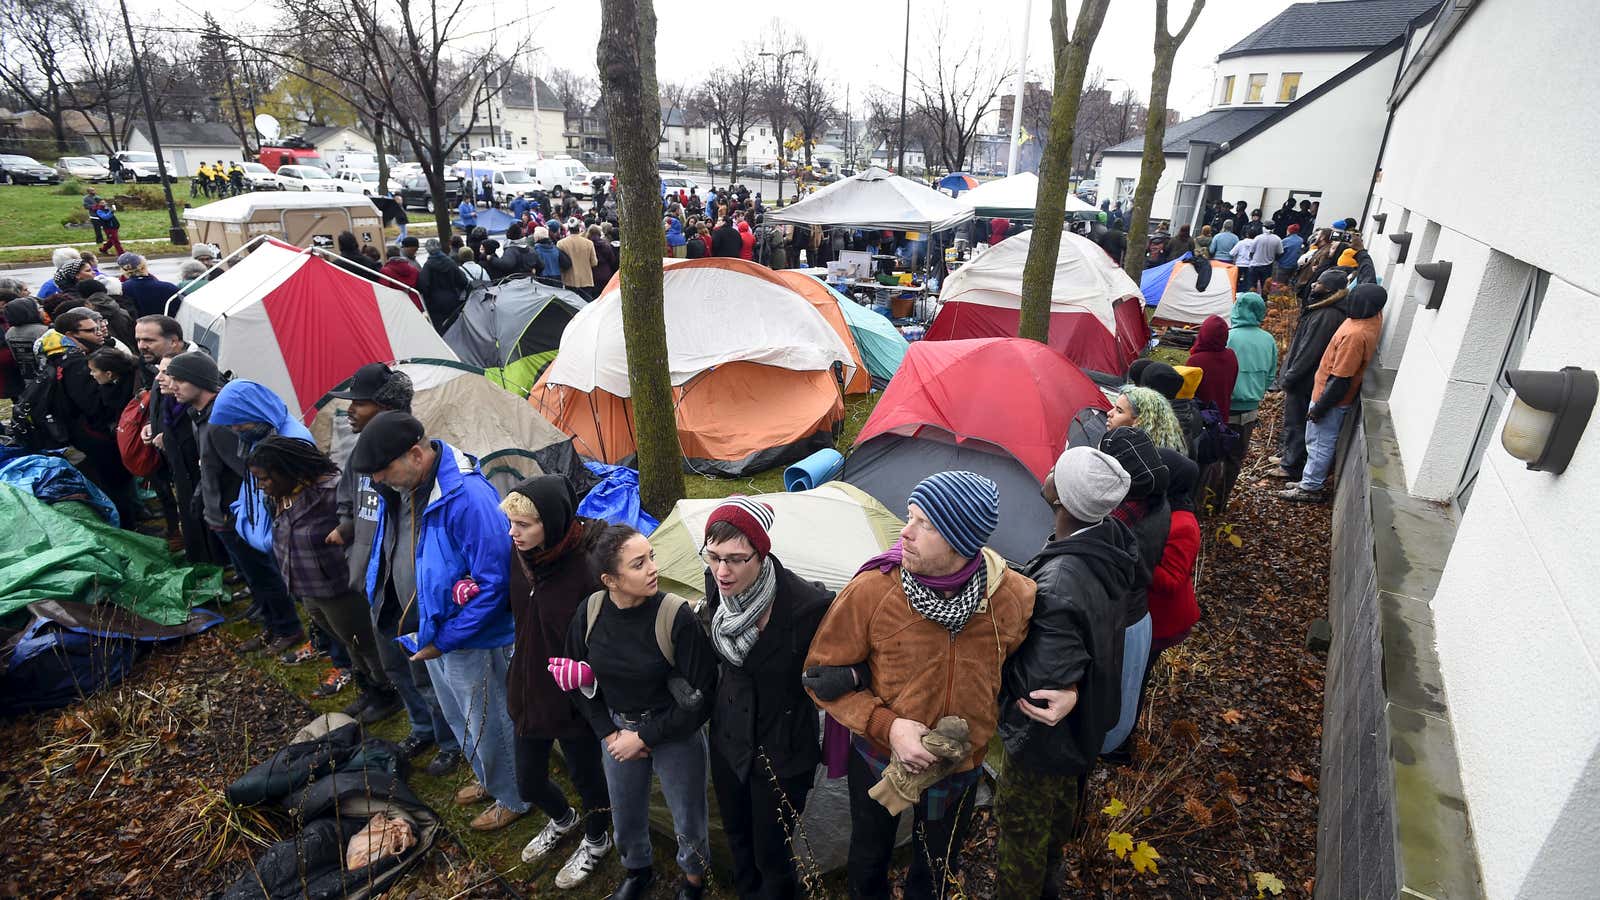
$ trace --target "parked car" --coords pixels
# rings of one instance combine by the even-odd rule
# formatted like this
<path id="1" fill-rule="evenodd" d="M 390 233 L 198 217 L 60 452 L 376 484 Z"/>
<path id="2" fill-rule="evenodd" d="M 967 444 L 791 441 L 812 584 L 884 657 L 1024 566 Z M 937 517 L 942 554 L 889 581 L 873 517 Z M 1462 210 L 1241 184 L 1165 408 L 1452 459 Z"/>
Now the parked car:
<path id="1" fill-rule="evenodd" d="M 16 185 L 25 184 L 52 184 L 61 182 L 61 175 L 54 169 L 44 165 L 29 156 L 0 154 L 0 182 Z"/>
<path id="2" fill-rule="evenodd" d="M 92 158 L 79 156 L 63 157 L 57 162 L 56 171 L 64 178 L 76 178 L 82 181 L 110 181 L 110 172 L 108 168 L 96 162 Z"/>
<path id="3" fill-rule="evenodd" d="M 687 171 L 688 167 L 684 164 L 673 158 L 662 158 L 658 160 L 658 170 L 663 171 L 680 172 Z"/>
<path id="4" fill-rule="evenodd" d="M 435 205 L 426 176 L 420 173 L 403 175 L 398 190 L 403 206 L 408 209 L 422 209 L 430 213 L 435 212 Z M 460 203 L 462 192 L 462 179 L 448 175 L 445 179 L 445 190 L 448 206 L 452 209 Z"/>
<path id="5" fill-rule="evenodd" d="M 113 154 L 113 158 L 117 161 L 121 168 L 121 180 L 125 182 L 131 181 L 138 182 L 159 183 L 161 179 L 156 156 L 153 152 L 124 150 Z M 176 183 L 175 167 L 168 160 L 167 171 L 167 182 Z M 114 175 L 118 172 L 116 167 L 111 167 Z"/>
<path id="6" fill-rule="evenodd" d="M 522 165 L 470 160 L 464 160 L 451 167 L 450 174 L 471 182 L 474 196 L 481 192 L 482 181 L 489 179 L 492 194 L 499 203 L 507 203 L 519 196 L 529 196 L 534 192 L 543 189 L 543 185 L 531 175 Z"/>
<path id="7" fill-rule="evenodd" d="M 771 172 L 765 167 L 758 165 L 749 164 L 737 168 L 736 173 L 739 177 L 748 178 L 771 178 L 776 177 L 775 172 Z"/>
<path id="8" fill-rule="evenodd" d="M 661 190 L 664 195 L 670 192 L 675 194 L 679 191 L 690 192 L 698 192 L 699 184 L 690 177 L 663 172 L 660 174 Z"/>
<path id="9" fill-rule="evenodd" d="M 591 181 L 595 176 L 583 162 L 566 156 L 558 156 L 538 161 L 534 176 L 543 188 L 549 191 L 553 197 L 561 197 L 566 191 L 581 197 L 593 196 L 593 187 Z"/>
<path id="10" fill-rule="evenodd" d="M 378 188 L 378 173 L 376 169 L 342 169 L 335 176 L 335 190 L 352 193 L 359 192 L 370 197 Z"/>
<path id="11" fill-rule="evenodd" d="M 251 191 L 264 190 L 283 190 L 283 184 L 274 173 L 263 164 L 255 162 L 243 162 L 241 165 L 244 171 L 243 181 L 246 189 Z"/>
<path id="12" fill-rule="evenodd" d="M 319 166 L 307 165 L 287 165 L 278 167 L 276 174 L 285 190 L 316 191 L 334 191 L 338 189 L 336 180 L 325 170 Z"/>

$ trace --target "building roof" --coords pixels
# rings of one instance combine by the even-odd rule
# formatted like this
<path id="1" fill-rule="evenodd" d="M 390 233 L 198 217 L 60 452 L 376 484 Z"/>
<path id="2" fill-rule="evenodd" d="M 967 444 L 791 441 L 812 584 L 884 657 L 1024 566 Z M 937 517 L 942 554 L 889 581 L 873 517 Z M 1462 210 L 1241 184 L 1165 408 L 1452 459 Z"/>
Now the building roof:
<path id="1" fill-rule="evenodd" d="M 156 128 L 163 147 L 239 147 L 240 139 L 228 125 L 220 123 L 175 120 L 156 122 Z M 144 122 L 138 122 L 132 128 L 149 138 L 149 130 Z"/>
<path id="2" fill-rule="evenodd" d="M 1429 15 L 1441 4 L 1441 0 L 1331 0 L 1327 2 L 1296 3 L 1220 54 L 1218 60 L 1237 56 L 1264 53 L 1310 51 L 1367 50 L 1381 47 L 1405 32 L 1407 25 L 1415 19 Z"/>
<path id="3" fill-rule="evenodd" d="M 1232 140 L 1278 111 L 1278 107 L 1264 106 L 1217 109 L 1167 127 L 1163 143 L 1164 154 L 1181 155 L 1186 153 L 1191 142 L 1198 141 L 1218 144 Z M 1144 137 L 1140 135 L 1106 149 L 1103 154 L 1119 154 L 1138 155 L 1143 153 Z"/>
<path id="4" fill-rule="evenodd" d="M 507 80 L 501 90 L 501 100 L 504 106 L 516 108 L 530 108 L 560 110 L 564 108 L 558 97 L 548 84 L 539 78 L 528 79 L 518 76 Z M 537 92 L 537 104 L 534 97 L 535 88 Z"/>
<path id="5" fill-rule="evenodd" d="M 367 135 L 360 129 L 353 126 L 332 125 L 334 126 L 318 126 L 305 129 L 301 132 L 300 137 L 314 146 L 318 146 L 325 141 L 336 136 L 341 132 L 348 130 L 366 139 Z"/>

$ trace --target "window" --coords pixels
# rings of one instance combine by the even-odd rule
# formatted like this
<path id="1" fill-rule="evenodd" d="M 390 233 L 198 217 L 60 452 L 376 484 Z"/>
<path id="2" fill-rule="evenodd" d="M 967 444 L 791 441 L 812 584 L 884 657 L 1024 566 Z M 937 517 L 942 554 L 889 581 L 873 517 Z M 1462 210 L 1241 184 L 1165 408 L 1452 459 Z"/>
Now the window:
<path id="1" fill-rule="evenodd" d="M 1297 96 L 1301 77 L 1301 73 L 1295 72 L 1286 72 L 1281 75 L 1277 102 L 1286 103 L 1294 101 Z"/>
<path id="2" fill-rule="evenodd" d="M 759 136 L 763 138 L 767 136 L 767 128 L 763 127 L 759 129 Z"/>
<path id="3" fill-rule="evenodd" d="M 1222 81 L 1221 94 L 1219 105 L 1231 105 L 1235 83 L 1235 76 L 1229 75 L 1224 77 Z"/>
<path id="4" fill-rule="evenodd" d="M 1528 271 L 1524 278 L 1520 301 L 1506 345 L 1501 349 L 1497 376 L 1489 386 L 1488 396 L 1478 430 L 1455 498 L 1458 508 L 1465 510 L 1469 503 L 1480 469 L 1484 452 L 1498 431 L 1502 412 L 1512 392 L 1505 373 L 1520 366 L 1523 351 L 1531 333 L 1548 287 L 1550 275 L 1544 271 L 1525 267 Z M 1491 254 L 1490 268 L 1500 265 L 1522 265 L 1494 250 Z"/>
<path id="5" fill-rule="evenodd" d="M 1244 103 L 1249 104 L 1258 104 L 1263 102 L 1264 89 L 1267 82 L 1267 75 L 1263 73 L 1249 74 Z"/>

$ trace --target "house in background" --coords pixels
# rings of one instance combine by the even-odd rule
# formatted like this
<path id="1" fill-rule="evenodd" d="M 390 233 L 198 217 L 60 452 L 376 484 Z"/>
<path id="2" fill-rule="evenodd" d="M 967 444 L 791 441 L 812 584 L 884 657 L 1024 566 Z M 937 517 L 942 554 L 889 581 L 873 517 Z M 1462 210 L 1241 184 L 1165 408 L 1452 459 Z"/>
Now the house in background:
<path id="1" fill-rule="evenodd" d="M 463 142 L 462 150 L 494 146 L 509 150 L 537 152 L 543 156 L 554 156 L 567 151 L 565 111 L 554 91 L 543 80 L 513 73 L 503 83 L 497 82 L 493 99 L 464 104 L 455 125 L 464 130 L 471 121 L 471 128 Z"/>
<path id="2" fill-rule="evenodd" d="M 1199 208 L 1216 200 L 1243 201 L 1267 217 L 1287 199 L 1309 199 L 1319 204 L 1318 225 L 1360 215 L 1375 171 L 1387 119 L 1387 98 L 1400 70 L 1425 36 L 1442 0 L 1333 0 L 1295 4 L 1219 55 L 1211 110 L 1167 129 L 1163 146 L 1166 162 L 1151 209 L 1151 218 L 1195 224 Z M 1131 205 L 1143 148 L 1142 136 L 1104 150 L 1099 178 L 1103 198 Z"/>
<path id="3" fill-rule="evenodd" d="M 185 121 L 164 121 L 155 124 L 164 156 L 172 162 L 175 177 L 187 177 L 195 174 L 203 162 L 243 162 L 244 158 L 238 135 L 227 125 L 220 123 L 200 123 Z M 152 153 L 154 149 L 145 123 L 139 122 L 132 127 L 125 149 Z"/>
<path id="4" fill-rule="evenodd" d="M 300 137 L 315 147 L 320 157 L 334 169 L 338 169 L 342 155 L 349 152 L 372 154 L 376 152 L 375 143 L 363 131 L 351 126 L 334 125 L 307 128 L 301 132 Z M 396 147 L 392 146 L 398 139 L 390 135 L 387 152 L 398 155 Z M 398 148 L 406 155 L 410 155 L 407 148 Z"/>

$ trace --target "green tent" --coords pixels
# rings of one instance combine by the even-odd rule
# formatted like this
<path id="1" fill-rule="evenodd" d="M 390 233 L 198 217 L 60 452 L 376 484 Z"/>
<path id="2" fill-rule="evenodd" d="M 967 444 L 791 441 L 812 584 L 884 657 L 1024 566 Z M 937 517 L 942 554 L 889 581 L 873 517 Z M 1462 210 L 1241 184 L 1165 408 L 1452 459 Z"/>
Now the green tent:
<path id="1" fill-rule="evenodd" d="M 849 299 L 830 286 L 829 290 L 834 294 L 840 305 L 846 322 L 872 378 L 874 388 L 881 390 L 898 370 L 909 347 L 906 339 L 887 318 Z"/>
<path id="2" fill-rule="evenodd" d="M 189 619 L 191 607 L 224 596 L 221 570 L 212 566 L 179 567 L 162 538 L 144 536 L 106 524 L 88 505 L 73 500 L 51 505 L 14 486 L 0 484 L 0 517 L 8 526 L 0 531 L 0 616 L 8 615 L 38 600 L 110 601 L 161 625 L 180 625 Z"/>
<path id="3" fill-rule="evenodd" d="M 548 285 L 533 278 L 515 276 L 492 285 L 475 288 L 444 337 L 461 361 L 481 367 L 489 381 L 526 396 L 542 368 L 555 357 L 565 326 L 587 301 L 573 291 Z"/>

